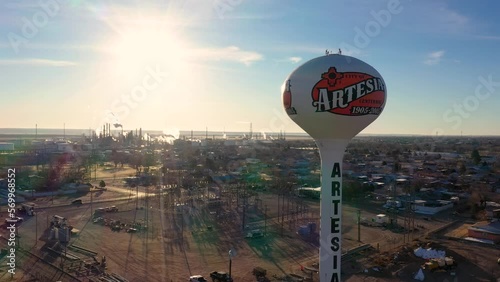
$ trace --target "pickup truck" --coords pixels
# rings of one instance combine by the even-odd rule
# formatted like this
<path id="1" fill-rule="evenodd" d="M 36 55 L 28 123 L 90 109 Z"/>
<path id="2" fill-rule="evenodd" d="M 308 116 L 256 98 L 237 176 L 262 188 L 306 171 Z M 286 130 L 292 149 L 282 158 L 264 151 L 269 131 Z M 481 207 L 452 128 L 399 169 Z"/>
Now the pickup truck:
<path id="1" fill-rule="evenodd" d="M 194 276 L 190 276 L 189 282 L 207 282 L 207 281 L 203 276 L 199 275 L 192 275 Z"/>

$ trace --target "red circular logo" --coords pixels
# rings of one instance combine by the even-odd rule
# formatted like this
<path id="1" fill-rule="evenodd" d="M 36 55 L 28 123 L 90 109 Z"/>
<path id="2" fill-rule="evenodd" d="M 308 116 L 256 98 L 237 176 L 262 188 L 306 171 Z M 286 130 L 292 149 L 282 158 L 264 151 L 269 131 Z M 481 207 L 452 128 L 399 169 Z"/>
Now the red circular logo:
<path id="1" fill-rule="evenodd" d="M 373 114 L 380 115 L 385 99 L 385 85 L 382 79 L 368 74 L 356 72 L 346 72 L 342 73 L 337 71 L 335 67 L 330 67 L 329 70 L 321 75 L 321 80 L 316 83 L 313 88 L 311 93 L 313 101 L 312 105 L 316 108 L 316 112 L 330 112 L 336 114 L 354 116 Z"/>

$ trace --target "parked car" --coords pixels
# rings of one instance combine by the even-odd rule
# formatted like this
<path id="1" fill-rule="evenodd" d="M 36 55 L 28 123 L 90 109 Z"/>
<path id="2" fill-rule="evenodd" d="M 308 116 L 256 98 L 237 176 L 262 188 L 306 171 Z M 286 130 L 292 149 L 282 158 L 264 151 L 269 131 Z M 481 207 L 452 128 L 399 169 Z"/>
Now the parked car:
<path id="1" fill-rule="evenodd" d="M 115 206 L 110 206 L 112 207 L 107 207 L 105 208 L 106 212 L 117 212 L 118 210 L 119 209 Z"/>
<path id="2" fill-rule="evenodd" d="M 80 199 L 75 199 L 77 200 L 73 200 L 71 203 L 71 204 L 80 205 L 82 204 L 82 200 Z"/>
<path id="3" fill-rule="evenodd" d="M 137 232 L 137 229 L 135 228 L 129 228 L 125 231 L 128 233 L 133 233 Z"/>
<path id="4" fill-rule="evenodd" d="M 24 219 L 21 217 L 17 217 L 17 216 L 15 217 L 9 217 L 5 219 L 5 223 L 19 223 L 23 221 Z"/>
<path id="5" fill-rule="evenodd" d="M 93 216 L 94 218 L 103 216 L 104 212 L 105 214 L 105 209 L 103 208 L 98 208 L 94 211 Z"/>
<path id="6" fill-rule="evenodd" d="M 233 279 L 230 277 L 228 273 L 219 271 L 214 271 L 210 273 L 210 277 L 212 278 L 212 281 L 217 282 L 233 282 Z"/>
<path id="7" fill-rule="evenodd" d="M 199 275 L 193 275 L 195 276 L 190 276 L 189 282 L 207 282 L 207 281 L 203 276 Z"/>
<path id="8" fill-rule="evenodd" d="M 255 230 L 249 231 L 245 237 L 246 238 L 259 238 L 264 236 L 264 234 L 261 230 L 257 229 Z"/>

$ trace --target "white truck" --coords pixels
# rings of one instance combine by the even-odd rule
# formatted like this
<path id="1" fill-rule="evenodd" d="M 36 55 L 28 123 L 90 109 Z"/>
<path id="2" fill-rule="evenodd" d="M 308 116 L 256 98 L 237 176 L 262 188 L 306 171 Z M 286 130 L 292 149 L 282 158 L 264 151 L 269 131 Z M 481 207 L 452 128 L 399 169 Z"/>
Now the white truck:
<path id="1" fill-rule="evenodd" d="M 379 214 L 372 218 L 372 226 L 384 226 L 388 224 L 389 222 L 389 217 L 387 215 L 383 214 Z"/>

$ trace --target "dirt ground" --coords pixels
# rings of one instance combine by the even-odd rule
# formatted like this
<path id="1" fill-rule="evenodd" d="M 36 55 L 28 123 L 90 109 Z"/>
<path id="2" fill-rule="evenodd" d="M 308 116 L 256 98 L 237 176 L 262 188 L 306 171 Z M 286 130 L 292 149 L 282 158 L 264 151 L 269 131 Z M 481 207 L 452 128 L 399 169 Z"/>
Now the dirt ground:
<path id="1" fill-rule="evenodd" d="M 437 282 L 446 281 L 496 281 L 500 276 L 500 268 L 497 263 L 496 259 L 500 253 L 498 249 L 487 246 L 475 244 L 469 244 L 456 241 L 440 239 L 434 239 L 432 240 L 416 240 L 406 247 L 398 247 L 388 252 L 376 253 L 358 261 L 353 268 L 349 270 L 344 277 L 348 281 L 416 281 L 414 277 L 426 260 L 415 256 L 412 252 L 419 246 L 440 250 L 444 250 L 447 256 L 451 256 L 457 263 L 457 267 L 455 271 L 447 270 L 434 271 L 434 272 L 424 269 L 425 281 Z"/>
<path id="2" fill-rule="evenodd" d="M 58 208 L 57 213 L 66 217 L 77 228 L 81 230 L 81 234 L 73 239 L 72 244 L 98 252 L 97 259 L 106 256 L 108 265 L 108 271 L 119 274 L 131 281 L 185 281 L 189 275 L 200 274 L 206 276 L 213 270 L 228 271 L 229 265 L 228 249 L 236 254 L 232 259 L 232 275 L 236 281 L 255 281 L 251 273 L 253 267 L 260 266 L 267 270 L 269 278 L 274 282 L 273 275 L 280 277 L 290 273 L 306 276 L 300 269 L 300 265 L 313 266 L 317 259 L 317 246 L 299 238 L 297 234 L 285 230 L 282 237 L 279 223 L 271 221 L 268 226 L 269 233 L 265 238 L 245 239 L 239 228 L 232 228 L 228 222 L 219 222 L 208 212 L 194 209 L 183 214 L 173 210 L 164 212 L 163 221 L 167 223 L 163 227 L 154 224 L 145 232 L 130 233 L 113 231 L 107 226 L 89 223 L 90 210 L 82 205 L 80 211 L 70 207 Z M 448 256 L 452 255 L 459 262 L 458 281 L 491 281 L 495 277 L 500 277 L 498 266 L 491 258 L 497 256 L 499 252 L 490 248 L 451 241 L 441 243 L 446 246 Z M 364 270 L 374 266 L 378 253 L 373 251 L 375 256 L 366 259 L 360 258 L 356 260 L 343 263 L 343 281 L 414 281 L 413 276 L 424 260 L 416 258 L 408 259 L 407 264 L 391 266 L 387 273 L 378 273 L 370 270 L 368 274 L 361 274 Z M 120 212 L 106 214 L 106 217 L 120 220 L 125 223 L 131 223 L 135 217 L 135 222 L 158 222 L 162 220 L 160 211 L 153 208 L 136 211 L 134 202 L 123 201 L 116 204 Z M 427 274 L 427 281 L 454 281 L 451 275 L 444 273 Z M 23 244 L 27 245 L 32 240 L 29 235 L 25 235 Z M 38 215 L 40 223 L 45 214 L 52 210 L 46 210 Z M 26 225 L 35 223 L 31 218 Z M 393 256 L 392 252 L 387 252 L 386 256 Z M 38 245 L 34 250 L 40 250 Z M 473 260 L 475 264 L 466 261 Z"/>
<path id="3" fill-rule="evenodd" d="M 207 198 L 180 193 L 149 194 L 141 187 L 140 199 L 136 200 L 134 191 L 118 182 L 110 182 L 106 191 L 92 197 L 95 202 L 90 206 L 90 195 L 79 195 L 84 204 L 80 206 L 69 205 L 71 197 L 37 199 L 37 203 L 48 208 L 40 208 L 36 217 L 27 218 L 20 226 L 21 244 L 34 253 L 41 254 L 45 232 L 51 217 L 56 214 L 67 218 L 71 225 L 80 230 L 79 235 L 73 238 L 70 243 L 96 252 L 99 262 L 105 255 L 107 264 L 107 272 L 117 273 L 131 281 L 187 281 L 190 275 L 200 274 L 207 278 L 211 271 L 229 271 L 229 250 L 232 250 L 231 273 L 235 281 L 255 281 L 251 271 L 258 266 L 267 270 L 267 277 L 272 281 L 291 273 L 306 277 L 307 273 L 301 271 L 301 266 L 317 267 L 318 253 L 317 234 L 301 237 L 297 233 L 299 227 L 313 221 L 319 226 L 319 203 L 315 201 L 304 201 L 298 199 L 282 202 L 278 211 L 277 196 L 263 193 L 249 200 L 244 219 L 242 205 L 237 209 L 234 194 L 224 199 L 221 207 L 206 207 Z M 404 235 L 384 228 L 361 226 L 360 242 L 358 242 L 357 207 L 347 203 L 343 205 L 343 252 L 367 243 L 374 247 L 371 251 L 343 263 L 343 281 L 413 281 L 413 276 L 424 261 L 393 249 L 402 243 Z M 500 254 L 498 250 L 479 245 L 446 240 L 437 242 L 459 261 L 459 269 L 454 277 L 446 273 L 434 273 L 427 275 L 427 281 L 454 281 L 458 277 L 459 281 L 491 281 L 500 275 L 496 259 Z M 420 227 L 412 234 L 411 239 L 423 238 L 427 232 L 449 222 L 445 217 L 431 220 L 416 218 L 415 223 Z M 92 222 L 92 211 L 98 208 L 116 205 L 120 211 L 102 214 L 109 226 Z M 369 219 L 383 211 L 378 202 L 372 205 L 364 204 L 360 216 Z M 259 229 L 266 232 L 265 237 L 249 239 L 244 236 L 252 229 Z M 138 223 L 148 228 L 129 234 L 124 231 Z M 119 232 L 110 230 L 111 220 L 119 220 L 123 227 Z M 390 262 L 396 252 L 407 259 L 404 264 Z M 385 270 L 378 272 L 372 269 L 382 262 L 386 262 Z M 73 272 L 82 281 L 88 281 L 83 272 Z M 92 258 L 69 251 L 87 261 Z M 292 213 L 281 214 L 284 206 Z M 125 170 L 122 175 L 128 176 L 131 171 Z M 313 274 L 314 282 L 319 279 Z M 400 215 L 398 222 L 403 220 Z M 248 226 L 244 231 L 242 226 Z"/>

